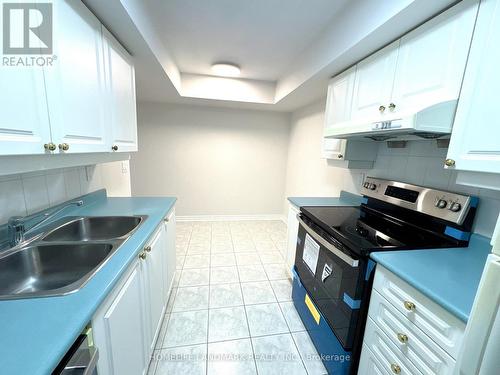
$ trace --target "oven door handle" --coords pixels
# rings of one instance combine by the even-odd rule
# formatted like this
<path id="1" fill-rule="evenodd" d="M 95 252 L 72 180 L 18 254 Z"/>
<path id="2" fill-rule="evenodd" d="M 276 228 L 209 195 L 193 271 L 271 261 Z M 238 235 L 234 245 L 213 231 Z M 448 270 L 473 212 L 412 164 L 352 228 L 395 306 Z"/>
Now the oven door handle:
<path id="1" fill-rule="evenodd" d="M 327 241 L 319 235 L 309 226 L 305 223 L 299 215 L 297 215 L 297 219 L 302 226 L 311 237 L 320 244 L 339 258 L 348 264 L 352 267 L 358 267 L 359 261 L 352 258 L 342 251 Z"/>

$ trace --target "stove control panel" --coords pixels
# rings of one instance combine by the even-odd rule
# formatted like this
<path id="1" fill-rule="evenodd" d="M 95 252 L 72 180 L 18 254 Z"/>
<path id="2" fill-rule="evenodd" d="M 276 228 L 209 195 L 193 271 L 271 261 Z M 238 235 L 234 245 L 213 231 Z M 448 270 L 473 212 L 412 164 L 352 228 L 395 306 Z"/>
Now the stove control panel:
<path id="1" fill-rule="evenodd" d="M 363 195 L 381 200 L 393 204 L 429 215 L 458 224 L 462 224 L 471 206 L 476 200 L 469 196 L 399 182 L 369 177 L 367 177 L 362 186 L 362 191 Z"/>

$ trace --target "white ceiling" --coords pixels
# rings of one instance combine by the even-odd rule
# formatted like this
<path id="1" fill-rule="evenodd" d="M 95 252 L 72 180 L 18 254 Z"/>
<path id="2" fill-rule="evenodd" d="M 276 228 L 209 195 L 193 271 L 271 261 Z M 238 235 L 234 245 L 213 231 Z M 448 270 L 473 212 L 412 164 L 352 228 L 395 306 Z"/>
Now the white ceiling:
<path id="1" fill-rule="evenodd" d="M 292 62 L 317 36 L 331 21 L 348 0 L 167 0 L 148 0 L 149 13 L 155 21 L 157 35 L 171 54 L 180 72 L 211 75 L 210 66 L 216 61 L 228 61 L 240 65 L 242 78 L 274 81 L 283 76 Z"/>

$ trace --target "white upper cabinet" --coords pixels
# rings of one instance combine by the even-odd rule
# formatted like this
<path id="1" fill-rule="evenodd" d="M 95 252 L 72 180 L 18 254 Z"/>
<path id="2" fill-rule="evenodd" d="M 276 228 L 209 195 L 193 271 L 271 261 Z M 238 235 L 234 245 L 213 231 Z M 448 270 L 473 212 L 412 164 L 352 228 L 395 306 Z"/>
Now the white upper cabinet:
<path id="1" fill-rule="evenodd" d="M 404 36 L 400 43 L 393 94 L 390 102 L 383 105 L 390 106 L 389 110 L 402 114 L 413 113 L 435 104 L 458 99 L 463 76 L 473 31 L 475 18 L 477 13 L 477 0 L 466 0 L 429 21 L 417 29 Z"/>
<path id="2" fill-rule="evenodd" d="M 325 127 L 336 126 L 340 126 L 350 120 L 355 77 L 356 67 L 354 66 L 337 76 L 331 79 L 328 88 L 325 118 Z"/>
<path id="3" fill-rule="evenodd" d="M 374 54 L 357 64 L 353 95 L 351 117 L 352 121 L 368 119 L 375 121 L 383 116 L 386 111 L 391 99 L 398 56 L 399 41 L 397 41 Z"/>
<path id="4" fill-rule="evenodd" d="M 54 53 L 58 57 L 53 67 L 45 68 L 47 94 L 53 142 L 60 145 L 59 152 L 101 152 L 108 151 L 106 140 L 105 107 L 105 85 L 102 36 L 100 23 L 81 1 L 59 1 L 54 7 Z"/>
<path id="5" fill-rule="evenodd" d="M 447 164 L 451 167 L 459 170 L 495 173 L 500 173 L 500 132 L 498 90 L 500 86 L 500 0 L 481 0 L 477 21 L 462 89 L 459 101 L 449 148 Z"/>
<path id="6" fill-rule="evenodd" d="M 128 53 L 103 26 L 105 68 L 106 66 L 106 82 L 109 105 L 109 146 L 111 150 L 128 152 L 137 151 L 137 125 L 136 108 L 135 75 L 134 67 L 131 56 Z"/>
<path id="7" fill-rule="evenodd" d="M 1 111 L 0 126 L 0 154 L 18 155 L 25 154 L 41 154 L 45 153 L 44 144 L 51 143 L 49 121 L 43 77 L 43 71 L 39 68 L 9 67 L 2 67 L 0 71 L 0 80 L 2 88 L 0 92 Z"/>

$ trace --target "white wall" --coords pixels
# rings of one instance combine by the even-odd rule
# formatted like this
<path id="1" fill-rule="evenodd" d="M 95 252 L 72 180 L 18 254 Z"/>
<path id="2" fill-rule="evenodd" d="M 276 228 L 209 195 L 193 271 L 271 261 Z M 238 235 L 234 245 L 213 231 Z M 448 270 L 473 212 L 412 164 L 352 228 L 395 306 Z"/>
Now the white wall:
<path id="1" fill-rule="evenodd" d="M 195 106 L 140 103 L 138 107 L 138 118 L 139 152 L 132 155 L 131 162 L 132 192 L 134 196 L 178 196 L 177 214 L 181 216 L 216 215 L 282 215 L 283 206 L 289 126 L 289 115 L 274 112 L 241 110 Z"/>
<path id="2" fill-rule="evenodd" d="M 9 217 L 17 215 L 25 216 L 58 204 L 76 197 L 104 188 L 108 189 L 108 195 L 115 195 L 116 191 L 123 192 L 123 186 L 128 186 L 130 192 L 130 178 L 125 173 L 121 179 L 110 179 L 106 176 L 112 174 L 116 177 L 121 170 L 121 162 L 96 165 L 84 167 L 57 169 L 13 175 L 0 176 L 0 225 L 6 223 Z"/>
<path id="3" fill-rule="evenodd" d="M 456 172 L 443 169 L 443 163 L 448 149 L 438 148 L 435 141 L 414 141 L 408 142 L 407 147 L 402 149 L 389 149 L 386 142 L 380 143 L 377 158 L 373 169 L 367 170 L 348 170 L 337 167 L 339 162 L 332 161 L 328 163 L 322 159 L 320 153 L 324 114 L 324 99 L 292 114 L 287 172 L 286 196 L 337 196 L 340 190 L 344 190 L 359 194 L 360 182 L 365 175 L 396 180 L 479 196 L 480 202 L 476 215 L 474 232 L 490 237 L 493 232 L 500 208 L 500 192 L 462 186 L 456 184 Z"/>

